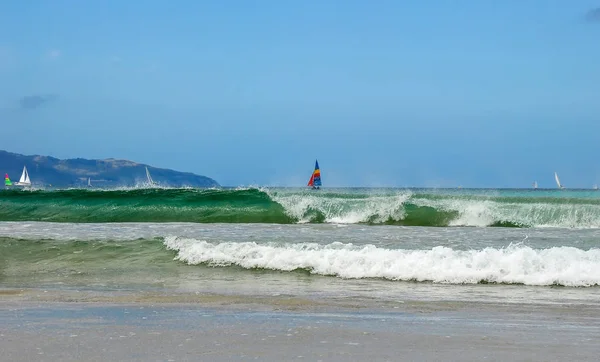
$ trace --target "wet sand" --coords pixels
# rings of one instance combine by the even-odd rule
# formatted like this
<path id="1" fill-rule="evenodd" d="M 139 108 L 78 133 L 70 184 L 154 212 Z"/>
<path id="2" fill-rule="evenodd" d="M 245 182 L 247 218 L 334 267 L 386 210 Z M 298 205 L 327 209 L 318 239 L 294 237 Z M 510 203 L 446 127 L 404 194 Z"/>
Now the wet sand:
<path id="1" fill-rule="evenodd" d="M 0 348 L 3 360 L 12 361 L 198 361 L 259 360 L 364 361 L 433 360 L 456 361 L 520 361 L 597 360 L 600 349 L 597 339 L 600 334 L 600 307 L 596 305 L 558 305 L 409 301 L 396 303 L 362 300 L 314 300 L 288 296 L 261 296 L 130 293 L 111 293 L 33 290 L 0 290 Z"/>

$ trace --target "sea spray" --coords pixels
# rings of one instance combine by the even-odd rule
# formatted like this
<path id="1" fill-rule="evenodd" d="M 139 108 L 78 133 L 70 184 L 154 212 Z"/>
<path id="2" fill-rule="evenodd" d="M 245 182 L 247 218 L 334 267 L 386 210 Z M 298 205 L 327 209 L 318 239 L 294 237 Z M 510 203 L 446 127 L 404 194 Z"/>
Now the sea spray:
<path id="1" fill-rule="evenodd" d="M 276 224 L 315 223 L 420 226 L 473 226 L 591 228 L 600 228 L 600 196 L 594 192 L 506 190 L 460 190 L 408 189 L 324 189 L 317 191 L 302 189 L 215 189 L 131 188 L 133 189 L 101 190 L 69 189 L 65 190 L 0 190 L 0 221 L 42 221 L 82 223 L 127 222 L 261 223 Z"/>

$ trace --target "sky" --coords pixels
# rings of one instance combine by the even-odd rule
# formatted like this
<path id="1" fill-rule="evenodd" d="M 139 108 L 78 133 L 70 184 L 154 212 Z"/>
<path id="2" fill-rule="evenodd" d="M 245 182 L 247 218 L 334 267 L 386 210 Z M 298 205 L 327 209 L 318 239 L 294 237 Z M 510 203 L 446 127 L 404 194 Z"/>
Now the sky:
<path id="1" fill-rule="evenodd" d="M 0 2 L 0 149 L 18 153 L 49 155 L 60 158 L 119 158 L 210 176 L 225 186 L 304 186 L 318 158 L 324 186 L 527 187 L 536 179 L 540 187 L 554 187 L 553 172 L 557 171 L 566 187 L 589 187 L 600 180 L 600 0 L 522 0 L 325 1 L 240 0 L 220 1 L 121 1 L 39 0 Z"/>

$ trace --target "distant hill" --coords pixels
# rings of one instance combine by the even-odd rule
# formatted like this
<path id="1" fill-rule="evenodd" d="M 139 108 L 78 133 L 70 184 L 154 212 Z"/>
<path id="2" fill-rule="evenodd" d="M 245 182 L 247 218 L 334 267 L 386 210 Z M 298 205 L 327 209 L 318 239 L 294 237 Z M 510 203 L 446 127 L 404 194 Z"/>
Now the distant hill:
<path id="1" fill-rule="evenodd" d="M 24 166 L 26 166 L 33 185 L 60 187 L 74 187 L 86 185 L 89 177 L 93 186 L 110 188 L 124 186 L 132 186 L 142 184 L 146 181 L 145 167 L 148 167 L 154 181 L 161 185 L 175 187 L 189 186 L 194 187 L 214 187 L 219 185 L 216 181 L 208 177 L 186 172 L 180 172 L 168 169 L 158 168 L 126 160 L 111 159 L 93 160 L 80 158 L 63 160 L 52 157 L 36 155 L 29 156 L 0 150 L 0 167 L 1 177 L 7 172 L 13 182 L 18 181 Z"/>

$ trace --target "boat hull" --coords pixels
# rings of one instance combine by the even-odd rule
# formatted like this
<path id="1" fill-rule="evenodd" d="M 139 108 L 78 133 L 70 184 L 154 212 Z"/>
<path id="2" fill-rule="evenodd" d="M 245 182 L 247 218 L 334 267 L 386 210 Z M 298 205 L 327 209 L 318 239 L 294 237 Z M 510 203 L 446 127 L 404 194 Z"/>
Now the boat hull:
<path id="1" fill-rule="evenodd" d="M 25 187 L 29 187 L 32 185 L 29 183 L 24 183 L 16 182 L 12 184 L 12 186 Z"/>

